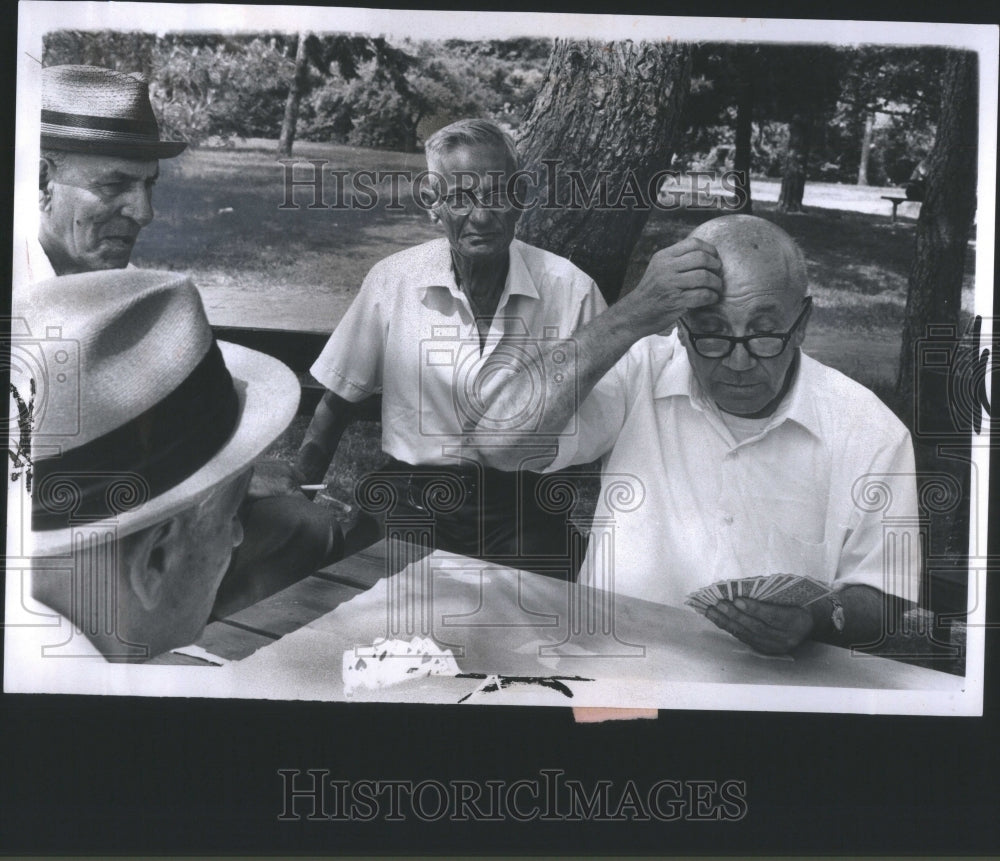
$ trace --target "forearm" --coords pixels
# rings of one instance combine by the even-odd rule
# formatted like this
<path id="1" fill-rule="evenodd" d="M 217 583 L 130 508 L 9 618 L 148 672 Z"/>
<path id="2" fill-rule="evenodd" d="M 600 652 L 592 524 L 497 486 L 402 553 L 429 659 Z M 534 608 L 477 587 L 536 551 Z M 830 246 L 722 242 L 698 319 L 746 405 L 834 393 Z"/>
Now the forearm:
<path id="1" fill-rule="evenodd" d="M 478 451 L 488 464 L 515 470 L 526 446 L 550 448 L 595 385 L 636 341 L 646 336 L 671 329 L 686 309 L 714 303 L 722 286 L 720 261 L 715 248 L 702 240 L 690 237 L 653 255 L 647 268 L 635 289 L 564 341 L 556 344 L 540 341 L 540 356 L 527 359 L 542 366 L 524 369 L 525 355 L 522 338 L 508 345 L 502 340 L 476 380 L 477 403 L 472 413 L 480 417 L 473 427 L 466 427 L 465 445 Z M 538 402 L 538 386 L 542 386 L 541 416 L 533 405 Z"/>
<path id="2" fill-rule="evenodd" d="M 490 359 L 496 369 L 484 368 L 490 380 L 483 388 L 483 407 L 475 412 L 481 418 L 466 442 L 476 448 L 485 462 L 493 466 L 510 469 L 517 468 L 517 460 L 525 450 L 537 450 L 540 446 L 556 448 L 560 434 L 596 384 L 639 338 L 647 334 L 646 328 L 631 315 L 626 304 L 622 309 L 614 305 L 567 339 L 554 343 L 542 341 L 539 352 L 530 359 L 540 365 L 524 368 L 524 354 L 518 344 L 513 344 L 511 354 L 505 354 L 506 345 L 502 342 Z M 524 424 L 520 427 L 510 421 L 510 417 L 524 417 Z M 541 413 L 526 408 L 533 403 L 541 403 Z M 503 423 L 503 435 L 495 435 L 490 432 Z M 539 385 L 545 386 L 540 398 L 537 389 Z M 533 458 L 536 469 L 540 462 Z"/>
<path id="3" fill-rule="evenodd" d="M 829 598 L 818 600 L 808 608 L 813 614 L 814 626 L 810 635 L 812 639 L 849 648 L 875 645 L 883 638 L 889 620 L 895 620 L 897 625 L 908 603 L 872 587 L 861 585 L 849 585 L 834 593 L 844 608 L 844 631 L 837 632 L 832 620 L 834 605 Z"/>
<path id="4" fill-rule="evenodd" d="M 321 400 L 307 429 L 296 459 L 296 465 L 305 478 L 307 483 L 317 484 L 323 481 L 341 438 L 351 416 L 352 404 L 331 391 L 327 391 Z"/>

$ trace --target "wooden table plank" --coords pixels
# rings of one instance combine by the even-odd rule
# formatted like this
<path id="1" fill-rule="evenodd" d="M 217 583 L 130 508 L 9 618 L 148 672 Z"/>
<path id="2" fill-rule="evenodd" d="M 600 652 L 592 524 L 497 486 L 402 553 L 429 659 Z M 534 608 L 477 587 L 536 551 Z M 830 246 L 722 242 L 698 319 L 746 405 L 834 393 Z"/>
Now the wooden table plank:
<path id="1" fill-rule="evenodd" d="M 258 649 L 273 642 L 274 638 L 232 625 L 225 621 L 216 621 L 207 626 L 196 644 L 212 654 L 228 660 L 241 660 Z"/>
<path id="2" fill-rule="evenodd" d="M 315 576 L 309 576 L 250 607 L 244 609 L 222 620 L 257 634 L 277 638 L 297 629 L 320 617 L 361 592 L 361 589 Z"/>
<path id="3" fill-rule="evenodd" d="M 427 555 L 431 549 L 393 539 L 389 540 L 383 539 L 346 558 L 324 568 L 316 574 L 327 579 L 364 589 L 370 588 L 382 579 L 398 572 L 408 564 Z"/>
<path id="4" fill-rule="evenodd" d="M 380 541 L 342 560 L 231 616 L 211 622 L 205 629 L 196 644 L 211 654 L 227 660 L 241 660 L 286 634 L 299 628 L 320 617 L 361 592 L 373 586 L 386 576 L 397 572 L 410 562 L 425 556 L 430 550 L 393 539 Z M 147 663 L 164 665 L 205 665 L 196 658 L 167 652 Z"/>

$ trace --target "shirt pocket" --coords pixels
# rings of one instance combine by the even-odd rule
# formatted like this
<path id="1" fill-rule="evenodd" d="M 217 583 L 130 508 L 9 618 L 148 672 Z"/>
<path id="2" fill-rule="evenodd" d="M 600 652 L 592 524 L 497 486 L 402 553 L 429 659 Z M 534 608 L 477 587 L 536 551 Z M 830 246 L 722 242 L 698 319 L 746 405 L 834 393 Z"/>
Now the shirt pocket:
<path id="1" fill-rule="evenodd" d="M 825 541 L 809 541 L 773 524 L 766 533 L 766 569 L 768 574 L 785 573 L 807 576 L 824 581 L 829 580 L 826 563 L 827 547 Z"/>

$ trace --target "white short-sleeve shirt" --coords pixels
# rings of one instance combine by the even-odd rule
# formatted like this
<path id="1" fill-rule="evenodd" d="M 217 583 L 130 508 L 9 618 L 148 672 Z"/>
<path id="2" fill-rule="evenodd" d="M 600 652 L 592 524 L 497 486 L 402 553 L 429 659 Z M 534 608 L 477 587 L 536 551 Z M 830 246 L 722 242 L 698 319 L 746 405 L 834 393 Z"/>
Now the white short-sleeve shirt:
<path id="1" fill-rule="evenodd" d="M 919 549 L 914 455 L 908 430 L 874 394 L 842 374 L 802 354 L 795 382 L 781 405 L 760 432 L 737 442 L 714 404 L 702 394 L 683 348 L 673 336 L 642 338 L 598 384 L 581 406 L 575 432 L 563 438 L 553 470 L 604 455 L 601 495 L 581 579 L 608 590 L 676 606 L 692 591 L 721 579 L 785 573 L 806 575 L 838 587 L 862 583 L 915 602 L 919 596 Z"/>
<path id="2" fill-rule="evenodd" d="M 530 345 L 536 341 L 564 339 L 607 307 L 594 281 L 566 259 L 514 239 L 510 247 L 508 276 L 483 348 L 470 303 L 455 281 L 448 240 L 441 238 L 395 254 L 375 264 L 311 371 L 318 381 L 334 393 L 353 403 L 373 394 L 382 393 L 383 450 L 394 458 L 412 464 L 455 464 L 454 453 L 461 448 L 464 428 L 476 422 L 474 382 L 481 367 L 503 337 L 522 336 L 530 357 Z"/>

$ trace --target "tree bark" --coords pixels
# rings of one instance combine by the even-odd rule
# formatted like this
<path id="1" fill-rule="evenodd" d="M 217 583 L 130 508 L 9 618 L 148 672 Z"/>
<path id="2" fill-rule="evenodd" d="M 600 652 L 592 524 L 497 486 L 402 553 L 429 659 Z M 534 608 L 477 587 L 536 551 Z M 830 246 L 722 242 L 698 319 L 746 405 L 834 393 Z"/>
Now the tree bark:
<path id="1" fill-rule="evenodd" d="M 669 169 L 675 135 L 681 133 L 680 116 L 690 83 L 691 47 L 679 44 L 556 40 L 543 83 L 523 124 L 519 141 L 523 168 L 536 174 L 538 198 L 519 221 L 518 237 L 567 258 L 593 277 L 609 304 L 619 297 L 631 253 L 645 225 L 658 190 L 657 171 Z"/>
<path id="2" fill-rule="evenodd" d="M 789 123 L 789 141 L 783 162 L 783 172 L 778 204 L 778 208 L 783 212 L 802 212 L 802 205 L 811 137 L 812 117 L 805 114 L 796 114 Z"/>
<path id="3" fill-rule="evenodd" d="M 937 368 L 919 367 L 915 356 L 918 339 L 927 338 L 929 326 L 953 327 L 958 335 L 962 282 L 969 237 L 976 206 L 978 135 L 978 71 L 976 54 L 955 51 L 948 57 L 943 80 L 942 105 L 933 148 L 929 157 L 926 191 L 917 223 L 915 255 L 910 271 L 896 394 L 901 414 L 908 419 L 915 416 L 915 408 L 949 416 L 949 404 L 944 379 Z M 945 336 L 948 344 L 954 344 L 955 338 Z M 919 393 L 919 403 L 915 403 L 915 393 Z"/>
<path id="4" fill-rule="evenodd" d="M 857 184 L 865 187 L 868 183 L 868 169 L 875 117 L 874 112 L 867 112 L 861 147 Z"/>
<path id="5" fill-rule="evenodd" d="M 752 202 L 750 173 L 752 152 L 751 143 L 754 98 L 753 81 L 748 68 L 744 82 L 739 85 L 737 92 L 737 109 L 734 162 L 734 170 L 736 177 L 737 199 L 743 203 L 736 211 L 743 214 L 752 214 Z"/>
<path id="6" fill-rule="evenodd" d="M 278 146 L 279 155 L 290 158 L 297 128 L 297 122 L 301 98 L 305 88 L 308 71 L 308 64 L 306 48 L 306 42 L 309 36 L 308 32 L 304 31 L 299 33 L 294 72 L 286 102 L 284 116 Z"/>

